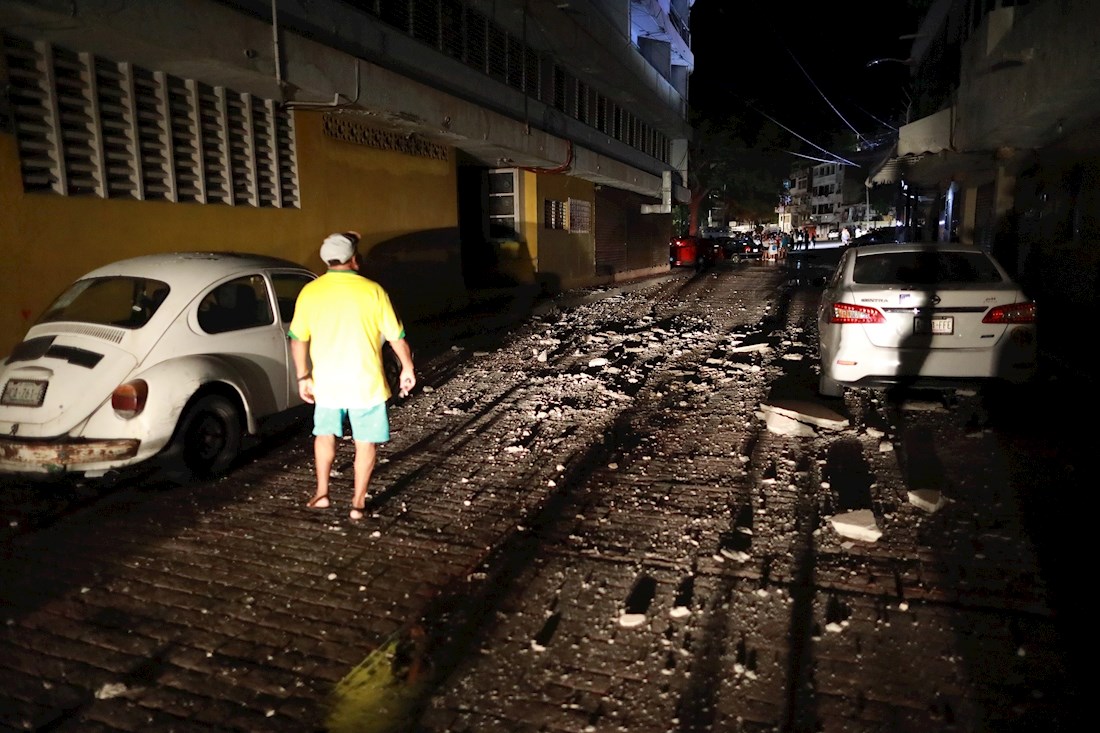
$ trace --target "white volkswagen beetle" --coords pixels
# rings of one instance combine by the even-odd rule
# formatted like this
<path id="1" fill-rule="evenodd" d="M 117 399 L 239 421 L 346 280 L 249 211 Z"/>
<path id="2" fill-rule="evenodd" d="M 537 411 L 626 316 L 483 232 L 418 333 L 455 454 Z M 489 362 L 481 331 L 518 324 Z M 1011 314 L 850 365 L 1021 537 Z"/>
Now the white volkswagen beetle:
<path id="1" fill-rule="evenodd" d="M 298 292 L 317 275 L 290 261 L 250 254 L 192 252 L 142 256 L 109 264 L 80 277 L 50 305 L 0 367 L 0 473 L 34 475 L 67 474 L 94 477 L 154 459 L 177 481 L 213 477 L 224 473 L 236 457 L 246 436 L 258 436 L 267 425 L 301 407 L 287 335 Z"/>

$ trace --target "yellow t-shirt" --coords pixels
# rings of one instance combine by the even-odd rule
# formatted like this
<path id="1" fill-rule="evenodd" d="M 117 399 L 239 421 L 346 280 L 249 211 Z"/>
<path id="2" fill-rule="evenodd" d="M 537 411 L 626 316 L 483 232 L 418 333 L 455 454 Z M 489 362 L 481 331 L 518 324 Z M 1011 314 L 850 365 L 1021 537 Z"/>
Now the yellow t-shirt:
<path id="1" fill-rule="evenodd" d="M 299 294 L 289 332 L 290 338 L 308 342 L 314 382 L 314 396 L 317 405 L 332 408 L 355 409 L 371 407 L 385 402 L 392 395 L 383 373 L 381 354 L 383 342 L 404 338 L 403 326 L 395 313 L 388 295 L 379 284 L 352 271 L 330 271 L 303 287 Z"/>

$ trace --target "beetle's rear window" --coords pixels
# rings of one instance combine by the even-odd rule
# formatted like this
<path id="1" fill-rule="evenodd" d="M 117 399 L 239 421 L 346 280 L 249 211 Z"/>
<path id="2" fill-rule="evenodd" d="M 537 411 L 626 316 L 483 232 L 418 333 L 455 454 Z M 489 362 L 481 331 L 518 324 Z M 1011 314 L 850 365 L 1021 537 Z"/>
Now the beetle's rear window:
<path id="1" fill-rule="evenodd" d="M 936 251 L 917 251 L 912 252 L 889 253 L 860 255 L 856 259 L 853 270 L 853 281 L 862 284 L 885 285 L 928 285 L 1002 283 L 1001 274 L 985 254 L 978 252 Z"/>
<path id="2" fill-rule="evenodd" d="M 164 301 L 170 289 L 167 283 L 149 278 L 129 277 L 105 277 L 79 280 L 71 285 L 41 316 L 39 323 L 64 321 L 93 323 L 133 329 L 140 328 L 146 324 Z"/>

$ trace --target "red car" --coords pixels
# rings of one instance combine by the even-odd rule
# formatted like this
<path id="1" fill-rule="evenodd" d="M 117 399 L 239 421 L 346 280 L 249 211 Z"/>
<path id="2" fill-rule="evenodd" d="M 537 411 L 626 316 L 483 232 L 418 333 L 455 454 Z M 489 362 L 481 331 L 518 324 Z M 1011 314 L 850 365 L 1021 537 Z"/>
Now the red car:
<path id="1" fill-rule="evenodd" d="M 713 264 L 716 260 L 725 258 L 725 254 L 722 247 L 722 240 L 718 239 L 689 236 L 673 238 L 670 243 L 669 258 L 670 267 L 705 267 Z"/>
<path id="2" fill-rule="evenodd" d="M 673 238 L 670 243 L 669 254 L 669 261 L 670 267 L 674 267 L 695 266 L 698 258 L 698 242 L 697 238 L 689 236 Z"/>

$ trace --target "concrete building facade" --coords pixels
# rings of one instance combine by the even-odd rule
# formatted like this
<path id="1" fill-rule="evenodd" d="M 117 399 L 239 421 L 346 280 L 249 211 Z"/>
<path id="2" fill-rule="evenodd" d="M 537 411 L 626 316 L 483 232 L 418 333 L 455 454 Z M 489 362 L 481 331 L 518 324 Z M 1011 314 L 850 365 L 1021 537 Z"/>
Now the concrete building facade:
<path id="1" fill-rule="evenodd" d="M 550 290 L 636 277 L 666 268 L 672 205 L 687 198 L 687 81 L 693 66 L 688 28 L 691 0 L 562 2 L 462 0 L 159 0 L 155 2 L 0 0 L 0 78 L 7 92 L 0 100 L 0 235 L 7 256 L 0 258 L 0 352 L 6 352 L 67 282 L 98 265 L 130 255 L 177 250 L 235 250 L 275 254 L 320 269 L 317 244 L 330 231 L 360 231 L 366 273 L 386 285 L 406 319 L 463 306 L 470 287 L 523 284 Z"/>

